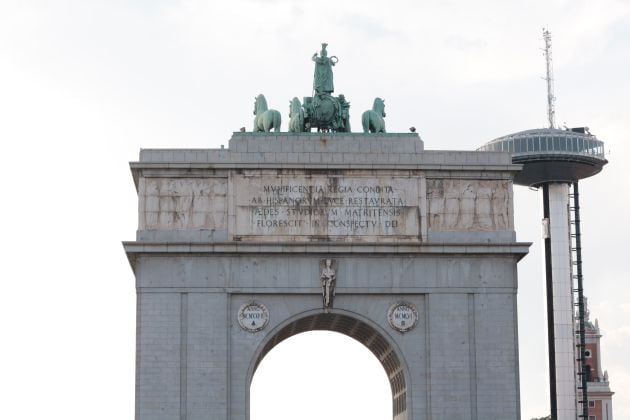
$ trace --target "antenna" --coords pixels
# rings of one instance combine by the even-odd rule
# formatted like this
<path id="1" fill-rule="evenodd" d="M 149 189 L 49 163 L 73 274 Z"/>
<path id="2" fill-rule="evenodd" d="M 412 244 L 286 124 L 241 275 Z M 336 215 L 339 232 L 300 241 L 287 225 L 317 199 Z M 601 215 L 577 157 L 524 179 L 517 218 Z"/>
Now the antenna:
<path id="1" fill-rule="evenodd" d="M 552 62 L 551 39 L 551 33 L 545 28 L 543 28 L 543 38 L 545 43 L 544 54 L 546 61 L 546 75 L 545 79 L 547 83 L 547 108 L 549 127 L 553 129 L 555 126 L 555 101 L 553 81 L 553 67 Z"/>
<path id="2" fill-rule="evenodd" d="M 586 127 L 561 130 L 555 128 L 554 95 L 550 32 L 543 27 L 543 37 L 545 44 L 546 72 L 549 128 L 528 130 L 501 137 L 490 142 L 478 149 L 484 151 L 509 151 L 512 155 L 512 163 L 523 165 L 522 170 L 514 175 L 513 184 L 534 187 L 542 189 L 544 249 L 548 346 L 549 387 L 551 418 L 564 420 L 589 419 L 589 397 L 588 392 L 590 379 L 586 355 L 586 326 L 582 261 L 582 247 L 578 181 L 599 173 L 607 162 L 604 152 L 604 144 L 588 131 Z M 573 315 L 573 304 L 578 308 L 578 316 Z"/>

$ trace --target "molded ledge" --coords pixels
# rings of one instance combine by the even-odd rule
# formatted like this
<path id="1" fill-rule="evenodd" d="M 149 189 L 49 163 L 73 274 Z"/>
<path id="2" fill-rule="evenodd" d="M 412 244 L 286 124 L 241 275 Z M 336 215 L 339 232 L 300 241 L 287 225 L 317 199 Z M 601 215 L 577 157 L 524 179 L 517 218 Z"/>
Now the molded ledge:
<path id="1" fill-rule="evenodd" d="M 414 244 L 350 244 L 284 243 L 271 244 L 226 242 L 222 243 L 154 243 L 127 241 L 122 244 L 134 271 L 136 257 L 140 255 L 164 254 L 230 254 L 234 255 L 243 254 L 308 254 L 403 254 L 420 256 L 424 254 L 471 255 L 485 255 L 489 254 L 511 256 L 516 257 L 517 261 L 523 258 L 528 252 L 531 242 L 517 242 L 498 244 L 481 243 L 457 244 L 436 243 Z"/>

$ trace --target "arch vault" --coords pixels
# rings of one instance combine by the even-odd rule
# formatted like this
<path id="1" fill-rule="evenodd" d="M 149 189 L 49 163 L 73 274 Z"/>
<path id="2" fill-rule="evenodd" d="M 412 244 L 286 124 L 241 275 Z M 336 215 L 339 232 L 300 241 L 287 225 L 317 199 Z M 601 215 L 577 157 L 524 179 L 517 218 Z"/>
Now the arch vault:
<path id="1" fill-rule="evenodd" d="M 137 311 L 136 420 L 249 420 L 249 387 L 258 363 L 275 345 L 294 334 L 323 329 L 339 332 L 362 342 L 382 363 L 392 388 L 393 420 L 454 419 L 502 419 L 519 417 L 518 348 L 516 313 L 517 263 L 527 252 L 529 244 L 516 242 L 513 226 L 512 179 L 519 166 L 511 164 L 509 153 L 424 151 L 422 140 L 415 134 L 344 134 L 234 133 L 226 150 L 141 150 L 140 160 L 131 164 L 139 199 L 139 224 L 136 240 L 123 243 L 136 278 Z"/>
<path id="2" fill-rule="evenodd" d="M 401 354 L 394 341 L 388 334 L 377 325 L 357 314 L 342 310 L 334 310 L 327 312 L 316 310 L 299 314 L 282 323 L 275 329 L 269 333 L 265 340 L 255 352 L 248 375 L 248 381 L 250 385 L 259 364 L 272 349 L 283 341 L 298 334 L 311 331 L 331 331 L 340 333 L 356 340 L 372 352 L 384 369 L 388 379 L 392 395 L 392 402 L 393 418 L 399 420 L 407 420 L 407 409 L 411 402 L 407 392 L 408 371 Z M 249 390 L 246 402 L 249 406 Z"/>

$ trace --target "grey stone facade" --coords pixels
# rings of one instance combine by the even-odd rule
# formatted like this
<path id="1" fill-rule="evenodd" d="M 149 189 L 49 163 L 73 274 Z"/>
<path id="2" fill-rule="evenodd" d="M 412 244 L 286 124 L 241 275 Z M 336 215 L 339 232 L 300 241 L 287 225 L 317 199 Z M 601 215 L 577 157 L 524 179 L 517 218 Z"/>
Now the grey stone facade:
<path id="1" fill-rule="evenodd" d="M 518 341 L 516 315 L 517 261 L 527 253 L 529 244 L 515 242 L 512 206 L 512 176 L 518 169 L 507 153 L 426 151 L 417 134 L 308 134 L 300 135 L 235 133 L 226 150 L 141 150 L 140 161 L 131 164 L 139 198 L 139 224 L 136 241 L 123 244 L 136 276 L 138 314 L 137 318 L 136 419 L 208 419 L 245 420 L 249 418 L 249 386 L 258 363 L 275 344 L 299 332 L 322 329 L 344 333 L 362 342 L 379 358 L 390 379 L 395 419 L 519 419 Z M 239 308 L 254 301 L 268 308 L 268 325 L 254 333 L 239 325 Z M 417 325 L 402 334 L 388 323 L 388 310 L 401 301 L 409 304 L 417 311 Z M 321 259 L 335 260 L 336 283 L 333 309 L 322 308 Z"/>

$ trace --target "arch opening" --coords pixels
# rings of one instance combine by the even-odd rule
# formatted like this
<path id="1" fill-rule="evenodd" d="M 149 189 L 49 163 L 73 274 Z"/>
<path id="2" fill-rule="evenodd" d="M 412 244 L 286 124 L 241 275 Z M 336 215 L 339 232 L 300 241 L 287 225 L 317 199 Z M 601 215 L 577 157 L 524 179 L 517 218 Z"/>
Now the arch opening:
<path id="1" fill-rule="evenodd" d="M 333 331 L 352 338 L 362 344 L 377 358 L 384 370 L 391 389 L 392 407 L 392 419 L 397 420 L 408 420 L 408 391 L 405 370 L 396 350 L 384 336 L 372 326 L 361 320 L 345 314 L 332 312 L 333 313 L 318 313 L 300 318 L 280 328 L 263 346 L 254 363 L 251 379 L 265 356 L 277 345 L 287 339 L 301 333 L 312 331 Z"/>

